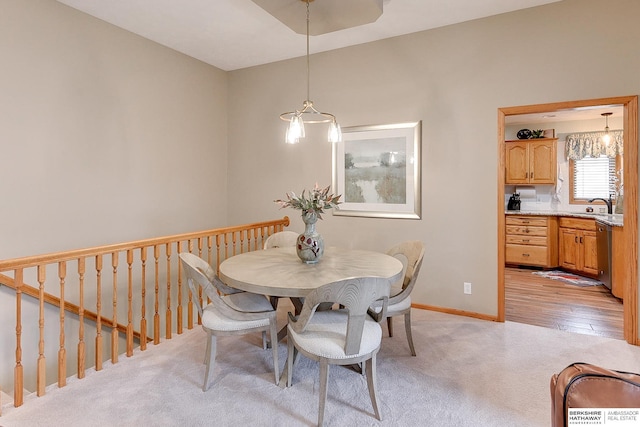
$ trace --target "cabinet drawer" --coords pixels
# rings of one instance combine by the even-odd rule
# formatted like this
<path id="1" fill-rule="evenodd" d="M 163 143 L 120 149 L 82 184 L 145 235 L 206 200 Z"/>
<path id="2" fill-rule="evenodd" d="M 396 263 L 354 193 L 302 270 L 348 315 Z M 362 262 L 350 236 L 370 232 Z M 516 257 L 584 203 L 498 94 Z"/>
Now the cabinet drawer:
<path id="1" fill-rule="evenodd" d="M 531 245 L 538 246 L 547 246 L 547 238 L 545 237 L 530 236 L 516 235 L 506 235 L 506 243 L 509 244 Z"/>
<path id="2" fill-rule="evenodd" d="M 530 226 L 522 225 L 506 225 L 506 232 L 507 236 L 510 235 L 536 236 L 545 237 L 547 236 L 547 227 Z"/>
<path id="3" fill-rule="evenodd" d="M 594 231 L 596 230 L 595 219 L 587 219 L 568 217 L 561 217 L 559 220 L 559 226 L 565 228 L 569 228 L 581 230 Z"/>
<path id="4" fill-rule="evenodd" d="M 506 218 L 506 225 L 510 225 L 533 226 L 547 226 L 547 217 L 535 217 L 517 216 L 507 215 Z"/>
<path id="5" fill-rule="evenodd" d="M 547 264 L 548 251 L 546 247 L 511 244 L 506 244 L 506 262 L 510 264 L 520 264 L 542 266 L 546 266 Z"/>

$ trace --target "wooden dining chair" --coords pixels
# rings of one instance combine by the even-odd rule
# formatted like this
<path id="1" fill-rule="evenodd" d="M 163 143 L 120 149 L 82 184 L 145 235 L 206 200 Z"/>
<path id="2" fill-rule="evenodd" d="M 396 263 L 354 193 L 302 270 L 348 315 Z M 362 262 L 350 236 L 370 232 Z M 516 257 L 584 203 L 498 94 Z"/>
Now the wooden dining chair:
<path id="1" fill-rule="evenodd" d="M 292 382 L 293 365 L 298 351 L 308 358 L 319 362 L 320 376 L 318 426 L 323 424 L 328 385 L 329 365 L 351 365 L 366 362 L 366 370 L 368 388 L 375 415 L 378 420 L 382 419 L 376 391 L 376 356 L 380 346 L 382 334 L 381 326 L 367 314 L 368 307 L 376 301 L 381 301 L 381 314 L 385 314 L 390 288 L 388 280 L 373 278 L 352 278 L 324 285 L 314 290 L 306 296 L 300 315 L 295 317 L 290 312 L 287 332 L 288 348 L 287 375 L 287 387 L 291 386 Z M 336 304 L 345 308 L 323 311 L 316 310 L 323 303 Z"/>
<path id="2" fill-rule="evenodd" d="M 411 324 L 411 300 L 410 295 L 413 289 L 422 264 L 425 250 L 424 243 L 420 241 L 406 241 L 396 245 L 387 251 L 387 255 L 393 256 L 399 259 L 404 264 L 404 275 L 402 280 L 392 286 L 386 314 L 388 332 L 391 338 L 393 334 L 392 316 L 404 315 L 404 320 L 406 335 L 412 356 L 416 356 L 412 335 Z M 381 305 L 378 303 L 369 308 L 369 314 L 377 319 L 381 316 Z"/>
<path id="3" fill-rule="evenodd" d="M 221 282 L 210 265 L 205 260 L 191 253 L 185 252 L 179 255 L 187 281 L 200 317 L 203 329 L 208 334 L 205 356 L 206 367 L 203 391 L 207 391 L 214 368 L 217 342 L 217 336 L 246 334 L 254 332 L 262 332 L 263 348 L 266 348 L 266 332 L 269 332 L 273 356 L 275 383 L 279 384 L 278 340 L 277 335 L 276 312 L 265 296 L 246 292 L 239 292 Z M 203 307 L 198 297 L 198 287 L 202 287 L 203 295 L 212 302 Z"/>

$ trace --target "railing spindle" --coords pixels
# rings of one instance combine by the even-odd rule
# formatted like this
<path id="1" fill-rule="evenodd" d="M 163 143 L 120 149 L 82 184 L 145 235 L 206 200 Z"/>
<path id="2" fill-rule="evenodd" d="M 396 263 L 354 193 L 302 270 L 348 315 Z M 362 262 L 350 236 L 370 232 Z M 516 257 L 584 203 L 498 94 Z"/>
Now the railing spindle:
<path id="1" fill-rule="evenodd" d="M 85 377 L 85 360 L 86 359 L 85 352 L 84 329 L 84 287 L 85 265 L 85 257 L 81 257 L 77 259 L 78 265 L 79 287 L 79 336 L 77 360 L 77 375 L 80 380 Z"/>
<path id="2" fill-rule="evenodd" d="M 140 350 L 142 351 L 146 350 L 147 346 L 147 331 L 146 310 L 146 270 L 147 248 L 142 246 L 140 255 L 141 261 L 141 310 L 140 333 Z"/>
<path id="3" fill-rule="evenodd" d="M 155 285 L 154 314 L 154 329 L 153 333 L 154 337 L 154 345 L 160 344 L 160 328 L 159 305 L 159 245 L 154 245 L 155 276 Z"/>
<path id="4" fill-rule="evenodd" d="M 128 278 L 127 280 L 128 284 L 127 305 L 127 319 L 126 342 L 126 356 L 130 358 L 133 354 L 133 319 L 132 321 L 133 313 L 133 281 L 132 274 L 133 254 L 133 250 L 129 249 L 127 252 Z"/>
<path id="5" fill-rule="evenodd" d="M 14 271 L 14 277 L 16 285 L 16 365 L 14 369 L 14 406 L 18 407 L 22 405 L 24 401 L 23 391 L 24 389 L 24 375 L 22 361 L 21 334 L 22 334 L 21 306 L 22 289 L 23 281 L 23 269 L 21 268 Z"/>
<path id="6" fill-rule="evenodd" d="M 216 247 L 216 274 L 219 274 L 219 266 L 221 262 L 221 249 L 220 234 L 215 235 Z"/>
<path id="7" fill-rule="evenodd" d="M 118 343 L 117 314 L 117 270 L 119 258 L 119 252 L 112 252 L 112 263 L 113 277 L 112 284 L 113 288 L 112 303 L 113 308 L 112 317 L 111 342 L 111 358 L 113 364 L 117 363 L 118 359 Z"/>
<path id="8" fill-rule="evenodd" d="M 44 314 L 44 301 L 45 293 L 44 291 L 46 275 L 46 264 L 39 264 L 37 267 L 37 280 L 39 284 L 39 354 L 37 362 L 37 396 L 39 397 L 45 394 L 46 380 L 46 360 L 44 352 L 44 327 L 45 323 Z"/>
<path id="9" fill-rule="evenodd" d="M 58 386 L 62 387 L 66 385 L 66 355 L 65 340 L 64 325 L 65 315 L 64 304 L 60 304 L 60 333 L 59 331 L 60 339 L 60 347 L 58 353 Z M 58 262 L 58 273 L 60 281 L 60 300 L 64 302 L 65 289 L 64 289 L 66 274 L 66 261 Z"/>
<path id="10" fill-rule="evenodd" d="M 178 271 L 177 282 L 178 286 L 177 299 L 177 318 L 176 331 L 178 335 L 183 334 L 183 318 L 182 295 L 182 268 L 178 258 Z M 177 245 L 177 250 L 178 256 L 182 251 L 182 242 L 178 240 Z"/>
<path id="11" fill-rule="evenodd" d="M 188 295 L 188 307 L 187 305 L 188 311 L 187 309 L 188 313 L 187 327 L 189 330 L 193 329 L 193 299 L 194 297 L 189 288 Z M 193 251 L 193 244 L 192 240 L 188 240 L 188 252 L 192 253 Z M 199 314 L 198 316 L 198 324 L 199 322 Z"/>
<path id="12" fill-rule="evenodd" d="M 240 242 L 240 253 L 244 253 L 245 251 L 245 232 L 246 231 L 242 230 L 239 232 Z"/>
<path id="13" fill-rule="evenodd" d="M 171 243 L 167 243 L 165 247 L 166 247 L 166 258 L 167 280 L 167 285 L 166 308 L 166 326 L 165 324 L 166 332 L 166 339 L 172 339 L 172 323 L 171 300 Z"/>
<path id="14" fill-rule="evenodd" d="M 96 279 L 96 311 L 97 315 L 96 326 L 95 351 L 95 370 L 99 372 L 102 368 L 102 359 L 103 339 L 102 334 L 101 311 L 101 275 L 103 260 L 102 255 L 98 255 L 95 257 Z"/>

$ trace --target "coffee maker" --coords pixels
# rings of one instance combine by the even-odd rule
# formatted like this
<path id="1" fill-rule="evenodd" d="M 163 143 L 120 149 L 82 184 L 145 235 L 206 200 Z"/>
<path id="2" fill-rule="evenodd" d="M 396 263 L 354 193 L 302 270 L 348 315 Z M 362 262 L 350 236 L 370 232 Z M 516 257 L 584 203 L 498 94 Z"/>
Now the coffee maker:
<path id="1" fill-rule="evenodd" d="M 518 211 L 520 210 L 521 202 L 519 193 L 513 193 L 508 202 L 507 210 L 514 210 Z"/>

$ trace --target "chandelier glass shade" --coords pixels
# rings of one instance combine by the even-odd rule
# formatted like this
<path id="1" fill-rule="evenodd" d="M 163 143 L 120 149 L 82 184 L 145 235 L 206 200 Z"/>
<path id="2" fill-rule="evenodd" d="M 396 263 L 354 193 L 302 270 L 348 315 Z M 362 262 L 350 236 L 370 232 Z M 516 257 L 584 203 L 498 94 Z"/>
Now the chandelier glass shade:
<path id="1" fill-rule="evenodd" d="M 306 36 L 307 85 L 307 97 L 303 104 L 302 109 L 280 114 L 281 119 L 289 122 L 285 136 L 285 142 L 289 144 L 299 143 L 301 139 L 305 138 L 305 124 L 329 123 L 329 126 L 327 138 L 329 142 L 335 143 L 342 141 L 342 134 L 340 126 L 333 114 L 317 110 L 309 98 L 310 76 L 309 55 L 309 24 L 310 20 L 309 9 L 309 4 L 311 0 L 300 0 L 306 3 L 307 12 L 306 15 L 306 23 L 307 27 Z"/>

